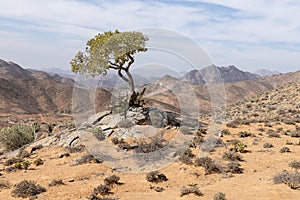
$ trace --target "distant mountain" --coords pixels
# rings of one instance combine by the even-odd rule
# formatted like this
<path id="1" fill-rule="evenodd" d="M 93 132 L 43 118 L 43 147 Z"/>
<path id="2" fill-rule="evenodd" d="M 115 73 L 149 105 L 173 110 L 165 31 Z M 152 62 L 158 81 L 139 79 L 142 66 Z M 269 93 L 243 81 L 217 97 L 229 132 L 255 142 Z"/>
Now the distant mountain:
<path id="1" fill-rule="evenodd" d="M 67 70 L 58 68 L 44 68 L 40 70 L 46 72 L 49 74 L 58 74 L 59 76 L 72 78 L 76 76 L 75 75 L 71 70 Z"/>
<path id="2" fill-rule="evenodd" d="M 277 71 L 273 71 L 268 69 L 261 69 L 256 71 L 255 70 L 255 74 L 257 74 L 263 77 L 268 76 L 276 75 L 277 74 L 281 74 L 281 73 Z"/>
<path id="3" fill-rule="evenodd" d="M 62 77 L 56 74 L 51 75 L 41 71 L 29 70 L 24 69 L 20 66 L 12 62 L 7 62 L 3 60 L 0 60 L 0 113 L 48 113 L 52 112 L 57 113 L 72 113 L 72 98 L 74 81 L 70 78 Z M 102 88 L 95 92 L 98 97 L 102 94 L 107 96 L 107 92 Z M 89 93 L 83 90 L 82 91 L 83 98 L 90 98 Z M 104 102 L 100 102 L 101 105 L 108 105 Z M 101 98 L 106 100 L 105 98 Z"/>
<path id="4" fill-rule="evenodd" d="M 251 72 L 246 72 L 239 69 L 232 65 L 231 65 L 227 67 L 220 67 L 213 65 L 207 67 L 200 70 L 193 70 L 184 75 L 182 79 L 188 81 L 193 84 L 198 85 L 202 85 L 206 83 L 213 83 L 213 82 L 217 83 L 224 82 L 224 83 L 231 82 L 236 82 L 250 80 L 258 80 L 261 78 L 259 75 L 250 73 Z"/>

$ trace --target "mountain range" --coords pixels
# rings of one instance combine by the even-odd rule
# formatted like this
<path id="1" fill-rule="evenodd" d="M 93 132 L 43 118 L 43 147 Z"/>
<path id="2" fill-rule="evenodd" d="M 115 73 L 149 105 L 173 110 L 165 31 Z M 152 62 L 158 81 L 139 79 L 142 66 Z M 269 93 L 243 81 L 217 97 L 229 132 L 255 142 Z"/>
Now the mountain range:
<path id="1" fill-rule="evenodd" d="M 194 70 L 187 73 L 180 78 L 177 78 L 167 75 L 159 79 L 158 78 L 150 80 L 148 78 L 138 77 L 138 85 L 142 85 L 147 88 L 145 95 L 146 104 L 159 107 L 178 112 L 180 112 L 180 103 L 178 93 L 188 95 L 186 87 L 193 90 L 197 102 L 198 102 L 200 110 L 204 112 L 209 110 L 211 102 L 210 96 L 209 83 L 215 83 L 224 85 L 226 95 L 219 95 L 227 104 L 231 104 L 243 99 L 250 97 L 286 84 L 290 82 L 300 82 L 300 71 L 292 73 L 275 75 L 266 77 L 262 77 L 258 75 L 243 71 L 232 65 L 227 67 L 218 67 L 213 65 L 200 70 Z M 0 98 L 1 102 L 0 109 L 1 113 L 72 113 L 72 98 L 74 81 L 72 78 L 64 77 L 54 73 L 25 69 L 15 63 L 0 60 Z M 109 76 L 99 79 L 102 81 L 99 88 L 88 91 L 82 87 L 80 93 L 84 99 L 86 97 L 91 101 L 95 102 L 95 107 L 97 111 L 101 111 L 109 106 L 116 82 L 118 81 L 117 76 L 113 74 L 109 74 Z M 186 96 L 187 105 L 191 97 Z M 188 83 L 187 87 L 182 83 Z M 73 105 L 79 107 L 83 105 Z M 90 95 L 96 92 L 96 94 Z"/>

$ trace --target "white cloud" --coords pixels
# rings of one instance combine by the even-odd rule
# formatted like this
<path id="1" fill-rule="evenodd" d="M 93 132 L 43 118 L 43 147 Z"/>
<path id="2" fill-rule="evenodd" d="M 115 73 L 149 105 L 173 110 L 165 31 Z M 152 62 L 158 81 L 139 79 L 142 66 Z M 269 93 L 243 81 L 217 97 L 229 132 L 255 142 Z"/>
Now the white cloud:
<path id="1" fill-rule="evenodd" d="M 186 1 L 174 3 L 166 3 L 155 1 L 104 1 L 100 0 L 89 3 L 88 1 L 60 0 L 43 1 L 37 0 L 13 0 L 9 1 L 0 0 L 0 33 L 1 47 L 0 52 L 3 57 L 18 61 L 27 67 L 54 66 L 68 66 L 69 61 L 76 51 L 83 49 L 87 39 L 100 32 L 117 29 L 124 30 L 138 29 L 148 27 L 154 27 L 165 28 L 177 31 L 186 35 L 203 45 L 216 62 L 222 65 L 228 63 L 241 65 L 248 69 L 260 67 L 279 67 L 285 65 L 291 68 L 300 65 L 299 54 L 285 46 L 293 45 L 299 51 L 300 37 L 300 29 L 299 14 L 300 3 L 288 0 L 275 0 L 271 2 L 266 0 L 241 0 L 237 1 L 227 0 L 214 0 L 192 1 L 193 5 L 189 5 Z M 198 2 L 214 3 L 214 5 L 207 6 Z M 280 42 L 289 44 L 280 47 Z M 278 43 L 275 47 L 281 49 L 274 49 L 274 43 Z M 48 56 L 42 56 L 43 52 Z M 282 56 L 272 56 L 277 54 Z"/>

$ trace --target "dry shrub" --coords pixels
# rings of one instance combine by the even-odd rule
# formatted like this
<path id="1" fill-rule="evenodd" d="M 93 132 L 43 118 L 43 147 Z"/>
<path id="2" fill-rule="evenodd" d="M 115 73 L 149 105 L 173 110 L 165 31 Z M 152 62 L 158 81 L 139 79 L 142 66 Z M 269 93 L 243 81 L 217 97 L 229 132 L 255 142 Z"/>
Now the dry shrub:
<path id="1" fill-rule="evenodd" d="M 186 186 L 182 187 L 181 192 L 181 197 L 189 194 L 193 193 L 198 196 L 202 196 L 203 195 L 199 189 L 196 185 L 191 185 L 193 186 Z"/>
<path id="2" fill-rule="evenodd" d="M 198 166 L 200 166 L 204 168 L 205 170 L 205 174 L 220 173 L 222 171 L 220 167 L 216 164 L 215 163 L 212 159 L 206 156 L 206 157 L 197 158 L 195 161 L 195 165 Z"/>
<path id="3" fill-rule="evenodd" d="M 41 193 L 46 192 L 46 189 L 43 187 L 37 184 L 33 181 L 24 180 L 17 184 L 15 186 L 11 194 L 12 194 L 13 197 L 20 197 L 25 198 L 37 195 Z"/>
<path id="4" fill-rule="evenodd" d="M 148 173 L 147 172 L 146 179 L 146 180 L 150 182 L 154 182 L 156 183 L 166 181 L 168 180 L 166 176 L 164 174 L 160 173 L 157 171 L 153 171 Z"/>

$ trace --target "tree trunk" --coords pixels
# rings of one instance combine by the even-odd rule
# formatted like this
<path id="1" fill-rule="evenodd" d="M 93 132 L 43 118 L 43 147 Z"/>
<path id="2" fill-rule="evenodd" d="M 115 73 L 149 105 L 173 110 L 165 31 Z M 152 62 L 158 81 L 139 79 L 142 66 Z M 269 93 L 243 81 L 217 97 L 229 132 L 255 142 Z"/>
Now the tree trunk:
<path id="1" fill-rule="evenodd" d="M 135 92 L 135 88 L 133 78 L 130 72 L 127 70 L 126 72 L 128 79 L 129 77 L 129 82 L 128 82 L 130 87 L 131 93 L 132 94 L 136 93 Z"/>
<path id="2" fill-rule="evenodd" d="M 142 107 L 144 104 L 144 100 L 142 99 L 145 91 L 146 89 L 145 87 L 141 93 L 137 92 L 133 92 L 130 97 L 129 102 L 129 107 Z"/>

